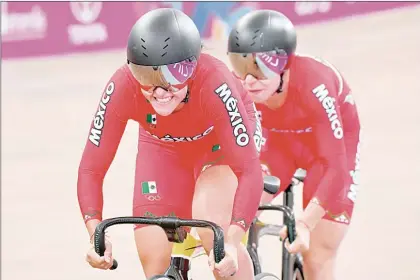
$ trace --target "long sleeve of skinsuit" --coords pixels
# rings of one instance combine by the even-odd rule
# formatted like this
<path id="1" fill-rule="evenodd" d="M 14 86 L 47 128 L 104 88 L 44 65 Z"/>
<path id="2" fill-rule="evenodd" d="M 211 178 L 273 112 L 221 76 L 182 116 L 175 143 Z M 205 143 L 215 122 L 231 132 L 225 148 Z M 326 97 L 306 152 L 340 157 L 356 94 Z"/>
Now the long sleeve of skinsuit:
<path id="1" fill-rule="evenodd" d="M 102 220 L 103 200 L 103 193 L 102 191 L 104 178 L 113 160 L 117 150 L 128 120 L 133 110 L 133 97 L 130 90 L 132 85 L 124 68 L 121 68 L 116 71 L 107 84 L 104 90 L 90 128 L 88 137 L 79 167 L 78 173 L 77 190 L 77 194 L 80 208 L 85 222 L 94 219 Z"/>
<path id="2" fill-rule="evenodd" d="M 201 105 L 202 111 L 215 121 L 215 130 L 221 142 L 222 149 L 226 151 L 226 156 L 230 166 L 238 178 L 238 186 L 236 191 L 232 213 L 232 224 L 235 224 L 247 230 L 256 214 L 262 193 L 263 189 L 263 179 L 259 161 L 259 157 L 254 140 L 255 128 L 255 110 L 247 109 L 241 98 L 242 88 L 224 64 L 220 63 L 217 68 L 218 71 L 211 71 L 201 86 Z M 248 105 L 253 107 L 253 103 L 246 104 Z"/>

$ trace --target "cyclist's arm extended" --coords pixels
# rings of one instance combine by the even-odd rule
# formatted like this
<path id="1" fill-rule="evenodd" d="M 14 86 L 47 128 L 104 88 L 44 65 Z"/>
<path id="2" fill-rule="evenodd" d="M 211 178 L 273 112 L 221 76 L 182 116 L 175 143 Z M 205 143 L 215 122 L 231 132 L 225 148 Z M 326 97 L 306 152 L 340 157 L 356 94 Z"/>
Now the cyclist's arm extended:
<path id="1" fill-rule="evenodd" d="M 254 142 L 253 135 L 255 128 L 251 122 L 246 109 L 240 97 L 240 91 L 243 88 L 238 87 L 235 79 L 224 65 L 218 69 L 220 72 L 211 74 L 206 79 L 201 88 L 201 105 L 202 111 L 206 114 L 214 121 L 215 129 L 223 151 L 228 163 L 238 178 L 238 186 L 236 191 L 232 213 L 232 220 L 228 235 L 234 243 L 240 243 L 244 233 L 248 228 L 257 211 L 263 188 L 263 181 L 259 163 L 258 154 Z"/>
<path id="2" fill-rule="evenodd" d="M 80 209 L 87 228 L 90 235 L 92 235 L 97 224 L 102 220 L 103 198 L 102 188 L 105 175 L 116 153 L 119 144 L 127 123 L 129 109 L 133 101 L 128 99 L 127 88 L 127 75 L 123 69 L 119 69 L 112 77 L 106 86 L 101 97 L 100 101 L 90 128 L 88 137 L 79 167 L 78 173 L 77 192 Z"/>
<path id="3" fill-rule="evenodd" d="M 317 162 L 309 172 L 305 181 L 305 187 L 311 189 L 313 184 L 317 190 L 308 206 L 305 210 L 303 215 L 303 219 L 312 230 L 318 222 L 324 216 L 325 211 L 329 211 L 329 205 L 343 200 L 340 196 L 344 195 L 342 191 L 345 184 L 347 184 L 345 175 L 347 171 L 346 149 L 344 139 L 344 131 L 343 124 L 337 100 L 337 94 L 334 87 L 329 85 L 332 83 L 308 83 L 311 85 L 305 93 L 307 97 L 303 103 L 311 117 L 314 136 L 315 141 L 314 146 L 317 152 Z"/>

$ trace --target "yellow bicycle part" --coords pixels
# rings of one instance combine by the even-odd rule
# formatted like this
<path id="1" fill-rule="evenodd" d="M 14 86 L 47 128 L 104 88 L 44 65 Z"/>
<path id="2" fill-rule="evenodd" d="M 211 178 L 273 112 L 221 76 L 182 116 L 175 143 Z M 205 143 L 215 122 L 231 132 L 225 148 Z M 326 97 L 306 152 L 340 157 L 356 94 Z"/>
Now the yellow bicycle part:
<path id="1" fill-rule="evenodd" d="M 174 243 L 173 246 L 172 253 L 172 257 L 180 257 L 188 259 L 192 259 L 206 254 L 203 247 L 200 239 L 192 235 L 194 234 L 188 233 L 186 238 L 183 243 Z M 248 232 L 249 234 L 248 230 L 242 241 L 242 244 L 246 245 L 248 241 Z"/>

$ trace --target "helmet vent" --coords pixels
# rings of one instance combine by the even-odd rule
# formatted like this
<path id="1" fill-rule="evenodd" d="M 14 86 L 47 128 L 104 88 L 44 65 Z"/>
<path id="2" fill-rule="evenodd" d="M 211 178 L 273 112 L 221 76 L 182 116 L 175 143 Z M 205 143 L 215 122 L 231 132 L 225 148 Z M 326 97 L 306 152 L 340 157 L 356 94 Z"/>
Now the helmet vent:
<path id="1" fill-rule="evenodd" d="M 251 46 L 253 46 L 257 43 L 255 41 L 258 37 L 258 35 L 255 35 L 260 32 L 260 29 L 258 29 L 254 31 L 255 36 L 252 38 L 253 42 L 249 45 Z"/>
<path id="2" fill-rule="evenodd" d="M 249 45 L 251 46 L 255 45 L 256 41 L 255 43 L 255 39 L 259 36 L 254 36 L 252 39 L 252 43 Z"/>
<path id="3" fill-rule="evenodd" d="M 239 36 L 238 38 L 239 34 L 238 30 L 236 30 L 237 37 L 236 35 L 235 37 L 237 41 L 236 44 L 238 47 L 240 46 L 238 42 L 239 40 Z"/>
<path id="4" fill-rule="evenodd" d="M 147 49 L 142 43 L 141 47 L 145 50 Z M 145 43 L 145 40 L 142 38 L 140 38 L 143 43 Z M 143 55 L 146 55 L 144 56 L 148 57 L 144 52 Z"/>
<path id="5" fill-rule="evenodd" d="M 169 36 L 168 38 L 166 38 L 164 42 L 166 43 L 167 42 L 171 39 L 170 38 Z M 163 48 L 164 51 L 169 45 L 167 43 Z M 166 55 L 167 53 L 168 52 L 164 52 L 161 56 L 162 57 Z"/>

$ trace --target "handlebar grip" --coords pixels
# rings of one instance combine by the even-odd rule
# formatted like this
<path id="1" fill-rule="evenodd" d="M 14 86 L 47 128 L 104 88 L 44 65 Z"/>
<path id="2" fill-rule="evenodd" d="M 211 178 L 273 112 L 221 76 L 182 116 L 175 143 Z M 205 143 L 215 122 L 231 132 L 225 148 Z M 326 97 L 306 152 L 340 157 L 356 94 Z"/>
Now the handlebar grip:
<path id="1" fill-rule="evenodd" d="M 223 230 L 221 227 L 217 226 L 213 227 L 212 228 L 214 232 L 214 255 L 215 263 L 219 263 L 225 256 L 224 243 L 224 235 Z"/>
<path id="2" fill-rule="evenodd" d="M 293 243 L 295 240 L 297 235 L 296 230 L 296 224 L 295 219 L 290 219 L 288 222 L 287 230 L 288 232 L 288 238 L 290 243 Z"/>
<path id="3" fill-rule="evenodd" d="M 296 238 L 296 223 L 293 211 L 292 209 L 288 207 L 283 205 L 278 205 L 266 204 L 264 205 L 260 205 L 258 209 L 261 210 L 274 210 L 283 212 L 285 216 L 285 224 L 287 227 L 288 238 L 290 243 L 294 242 Z"/>
<path id="4" fill-rule="evenodd" d="M 94 238 L 94 248 L 96 253 L 100 256 L 104 256 L 105 249 L 105 227 L 99 227 L 99 226 L 95 229 Z M 118 268 L 118 263 L 116 259 L 113 259 L 113 265 L 108 269 L 110 270 L 114 270 Z"/>

